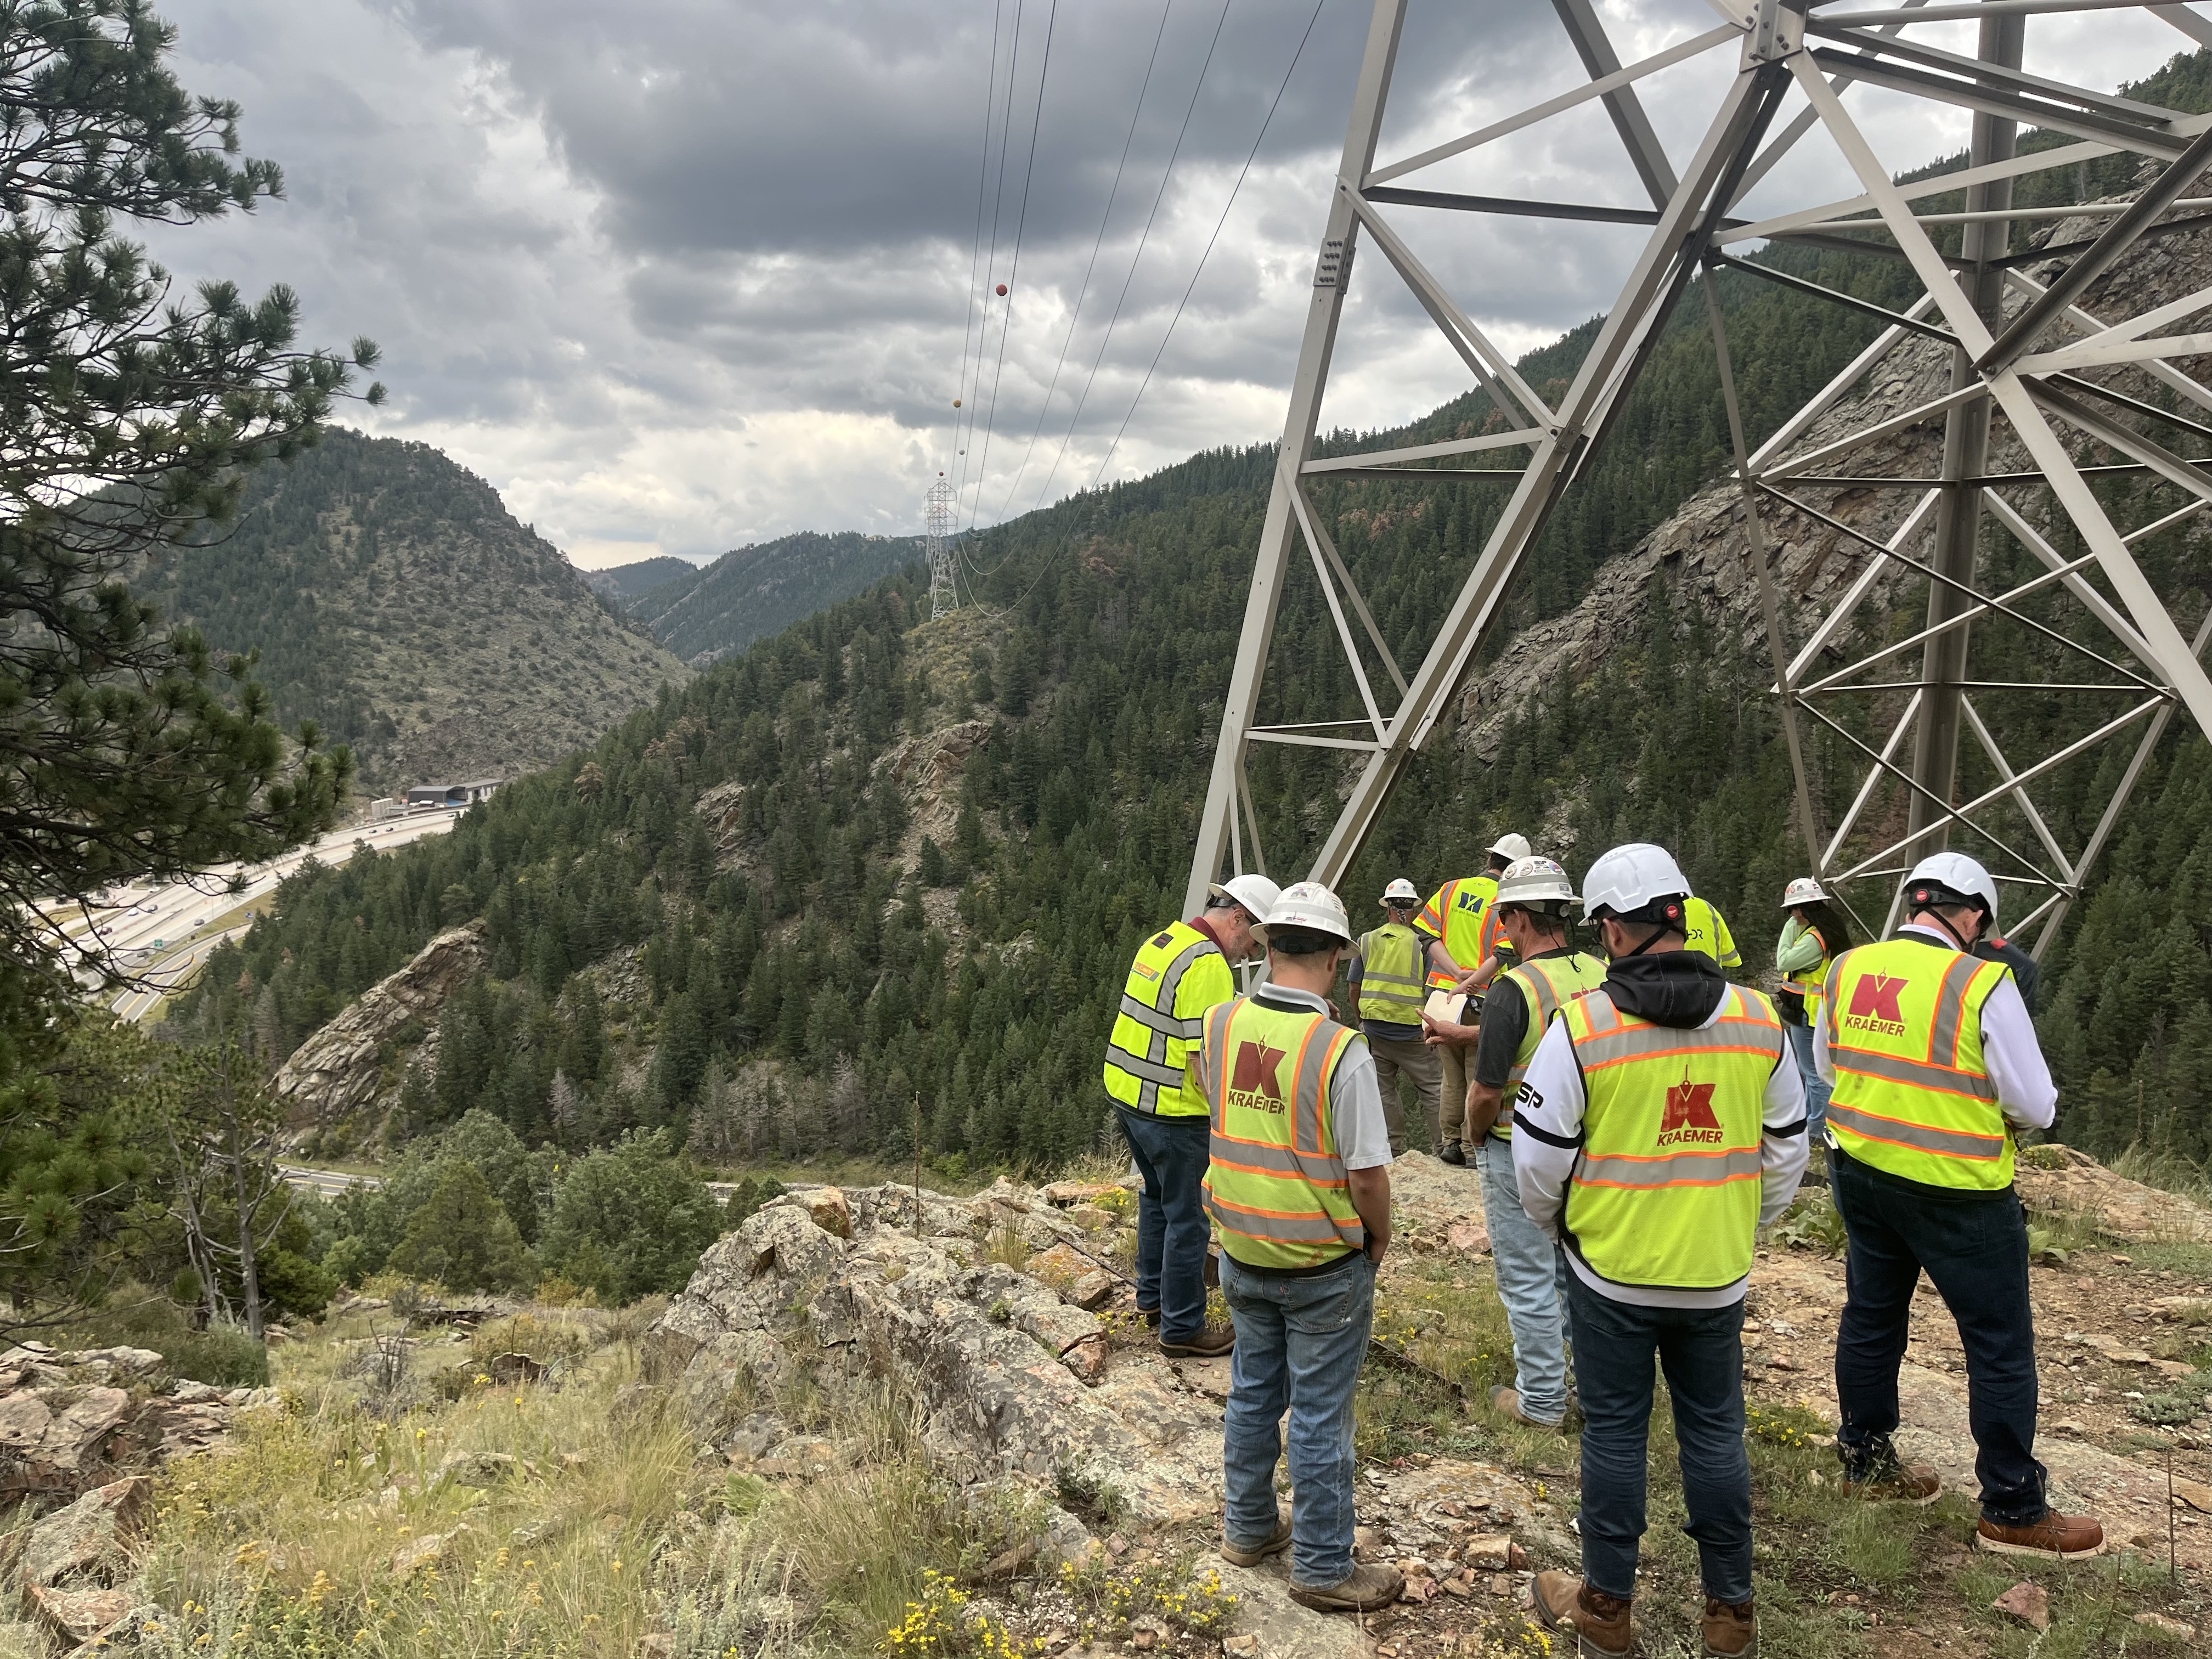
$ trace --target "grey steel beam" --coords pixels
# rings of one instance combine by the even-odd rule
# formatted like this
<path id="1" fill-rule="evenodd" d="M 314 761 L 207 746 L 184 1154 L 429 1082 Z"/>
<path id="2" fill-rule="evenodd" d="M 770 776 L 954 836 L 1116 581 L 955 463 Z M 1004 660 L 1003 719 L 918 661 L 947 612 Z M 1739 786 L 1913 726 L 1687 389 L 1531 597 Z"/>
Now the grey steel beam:
<path id="1" fill-rule="evenodd" d="M 1675 193 L 1678 183 L 1664 149 L 1633 88 L 1623 82 L 1601 94 L 1606 108 L 1655 207 L 1664 208 Z M 1553 4 L 1593 81 L 1617 76 L 1624 67 L 1613 47 L 1591 0 L 1553 0 Z"/>
<path id="2" fill-rule="evenodd" d="M 1975 365 L 1987 376 L 2008 366 L 2142 236 L 2212 161 L 2212 128 L 2191 139 L 2172 166 L 2142 190 L 2128 210 L 2112 222 L 2047 289 L 2011 321 Z"/>
<path id="3" fill-rule="evenodd" d="M 1310 453 L 1343 305 L 1344 284 L 1359 228 L 1349 198 L 1339 191 L 1332 195 L 1319 253 L 1323 260 L 1333 248 L 1339 256 L 1332 284 L 1312 290 L 1278 465 L 1261 533 L 1236 660 L 1224 703 L 1186 893 L 1184 915 L 1199 913 L 1229 851 L 1246 733 L 1253 722 L 1295 531 L 1291 498 L 1299 463 Z M 1402 30 L 1406 0 L 1376 0 L 1350 113 L 1340 172 L 1342 177 L 1359 179 L 1371 167 Z"/>
<path id="4" fill-rule="evenodd" d="M 1944 629 L 1925 643 L 1921 678 L 1927 689 L 1910 763 L 1916 786 L 1908 810 L 1908 853 L 1925 854 L 1947 845 L 1949 819 L 1931 810 L 1930 802 L 1949 802 L 1955 782 L 1962 695 L 1957 684 L 1966 678 L 1970 637 L 1964 619 L 1972 601 L 1982 511 L 1982 488 L 1963 482 L 1987 472 L 1990 402 L 1978 398 L 1953 409 L 1948 416 L 1940 471 L 1954 486 L 1945 491 L 1939 510 L 1931 563 L 1945 580 L 1931 581 L 1928 600 L 1928 626 Z M 1961 252 L 1971 263 L 1960 279 L 1984 325 L 1995 328 L 2002 319 L 2002 275 L 1989 263 L 2006 253 L 2010 225 L 2001 221 L 1968 224 L 1962 231 Z M 2025 19 L 2008 15 L 1982 21 L 1977 56 L 2000 69 L 2016 69 L 2023 60 Z M 2011 160 L 2016 149 L 2017 127 L 2011 119 L 1978 112 L 1972 123 L 1969 167 Z M 2010 206 L 2012 181 L 2006 178 L 1969 187 L 1966 206 L 1969 212 L 1994 213 Z M 1979 384 L 1975 362 L 1963 345 L 1954 345 L 1950 376 L 1954 391 Z"/>

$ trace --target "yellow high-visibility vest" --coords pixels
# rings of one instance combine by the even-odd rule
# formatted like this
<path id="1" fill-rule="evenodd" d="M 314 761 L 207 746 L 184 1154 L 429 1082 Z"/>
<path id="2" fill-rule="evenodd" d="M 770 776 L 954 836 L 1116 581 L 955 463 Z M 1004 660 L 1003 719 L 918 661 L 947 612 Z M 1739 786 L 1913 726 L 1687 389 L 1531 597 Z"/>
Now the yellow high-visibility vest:
<path id="1" fill-rule="evenodd" d="M 1236 996 L 1235 979 L 1224 952 L 1207 933 L 1179 921 L 1147 940 L 1134 957 L 1107 1048 L 1103 1069 L 1104 1085 L 1113 1099 L 1139 1112 L 1163 1116 L 1203 1116 L 1208 1109 L 1203 1093 L 1187 1076 L 1188 1058 L 1201 1036 L 1201 1018 L 1207 1010 Z"/>
<path id="2" fill-rule="evenodd" d="M 1512 1134 L 1511 1114 L 1518 1087 L 1551 1020 L 1568 1001 L 1603 983 L 1607 964 L 1601 958 L 1577 951 L 1567 956 L 1540 957 L 1516 966 L 1501 975 L 1500 983 L 1510 982 L 1518 986 L 1530 1012 L 1504 1091 L 1504 1106 L 1489 1133 L 1492 1138 L 1510 1140 Z"/>
<path id="3" fill-rule="evenodd" d="M 1741 967 L 1741 952 L 1723 917 L 1710 902 L 1694 896 L 1686 900 L 1684 921 L 1686 948 L 1706 955 L 1724 970 L 1734 970 Z"/>
<path id="4" fill-rule="evenodd" d="M 1583 1148 L 1573 1168 L 1561 1225 L 1571 1246 L 1597 1274 L 1620 1284 L 1683 1289 L 1717 1289 L 1743 1278 L 1751 1265 L 1762 1195 L 1762 1147 L 1765 1087 L 1788 1052 L 1783 1024 L 1764 994 L 1731 984 L 1717 1020 L 1699 1030 L 1662 1026 L 1620 1012 L 1602 988 L 1566 1003 L 1564 1017 L 1586 1089 Z"/>
<path id="5" fill-rule="evenodd" d="M 1823 1003 L 1825 979 L 1832 960 L 1827 943 L 1818 927 L 1808 924 L 1804 931 L 1820 942 L 1822 953 L 1820 960 L 1811 967 L 1790 971 L 1784 975 L 1783 985 L 1801 997 L 1808 1026 L 1818 1024 Z"/>
<path id="6" fill-rule="evenodd" d="M 1486 874 L 1447 881 L 1428 901 L 1415 921 L 1415 928 L 1442 942 L 1448 954 L 1463 972 L 1475 969 L 1484 958 L 1484 924 L 1497 891 L 1497 878 Z M 1429 988 L 1451 989 L 1455 981 L 1452 976 L 1431 969 L 1425 978 Z"/>
<path id="7" fill-rule="evenodd" d="M 1363 1036 L 1316 1012 L 1273 1008 L 1249 997 L 1212 1009 L 1204 1018 L 1204 1054 L 1200 1066 L 1211 1112 L 1210 1167 L 1204 1183 L 1208 1211 L 1219 1230 L 1223 1249 L 1248 1266 L 1279 1268 L 1316 1266 L 1364 1248 L 1365 1231 L 1350 1197 L 1348 1176 L 1334 1139 L 1330 1092 L 1340 1063 Z"/>
<path id="8" fill-rule="evenodd" d="M 1427 942 L 1409 927 L 1389 922 L 1360 938 L 1358 947 L 1361 961 L 1358 1010 L 1360 1018 L 1418 1026 L 1424 1000 L 1422 965 Z"/>
<path id="9" fill-rule="evenodd" d="M 2015 1146 L 1987 1070 L 1982 1043 L 1982 1009 L 2009 969 L 2008 966 L 1901 936 L 1848 950 L 1831 964 L 1825 991 L 1829 1053 L 1837 1077 L 1826 1117 L 1837 1145 L 1850 1157 L 1891 1174 L 1929 1185 L 1972 1190 L 2002 1190 L 2013 1182 Z"/>

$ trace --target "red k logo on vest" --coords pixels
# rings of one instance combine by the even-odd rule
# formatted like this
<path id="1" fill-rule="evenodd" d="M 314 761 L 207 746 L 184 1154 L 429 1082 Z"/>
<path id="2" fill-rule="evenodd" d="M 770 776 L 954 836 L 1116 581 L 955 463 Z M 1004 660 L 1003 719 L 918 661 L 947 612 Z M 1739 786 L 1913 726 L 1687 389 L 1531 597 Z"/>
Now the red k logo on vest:
<path id="1" fill-rule="evenodd" d="M 1722 1138 L 1721 1127 L 1711 1106 L 1716 1085 L 1692 1081 L 1686 1073 L 1681 1083 L 1668 1089 L 1657 1144 L 1664 1146 L 1686 1142 L 1718 1142 Z"/>
<path id="2" fill-rule="evenodd" d="M 1257 1042 L 1245 1041 L 1240 1045 L 1234 1063 L 1229 1092 L 1231 1103 L 1247 1109 L 1280 1114 L 1286 1109 L 1279 1079 L 1279 1066 L 1286 1052 Z"/>
<path id="3" fill-rule="evenodd" d="M 1900 994 L 1911 982 L 1905 977 L 1869 973 L 1856 981 L 1846 1023 L 1856 1029 L 1879 1031 L 1892 1035 L 1902 1035 L 1905 1027 L 1899 1004 Z"/>

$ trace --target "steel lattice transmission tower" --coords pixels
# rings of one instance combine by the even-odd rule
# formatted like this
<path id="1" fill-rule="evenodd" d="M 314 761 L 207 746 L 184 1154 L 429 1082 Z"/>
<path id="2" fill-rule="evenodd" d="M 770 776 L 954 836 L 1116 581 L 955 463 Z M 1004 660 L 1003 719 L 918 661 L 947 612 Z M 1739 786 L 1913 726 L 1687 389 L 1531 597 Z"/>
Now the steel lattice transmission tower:
<path id="1" fill-rule="evenodd" d="M 926 495 L 926 539 L 931 580 L 930 593 L 933 619 L 944 617 L 957 607 L 955 558 L 957 514 L 953 489 L 941 474 Z"/>
<path id="2" fill-rule="evenodd" d="M 2171 331 L 2212 305 L 2212 289 L 2143 298 L 2153 241 L 2212 226 L 2211 202 L 2181 199 L 2212 161 L 2212 121 L 2022 71 L 2024 35 L 2039 14 L 2123 9 L 2122 0 L 2015 0 L 1884 6 L 1864 0 L 1706 0 L 1719 25 L 1624 66 L 1589 0 L 1552 0 L 1582 79 L 1553 96 L 1415 155 L 1376 161 L 1407 0 L 1375 0 L 1191 872 L 1192 908 L 1223 866 L 1265 868 L 1245 769 L 1253 744 L 1316 744 L 1357 758 L 1340 811 L 1310 866 L 1313 879 L 1340 881 L 1408 761 L 1431 737 L 1532 545 L 1601 445 L 1692 279 L 1725 266 L 1881 319 L 1880 335 L 1814 399 L 1753 449 L 1747 440 L 1721 307 L 1709 282 L 1703 299 L 1734 441 L 1737 548 L 1756 580 L 1808 866 L 1826 881 L 1897 883 L 1911 860 L 1955 838 L 2028 892 L 2002 907 L 2008 933 L 2042 922 L 2033 948 L 2047 945 L 2177 708 L 2212 733 L 2212 685 L 2199 661 L 2212 617 L 2186 638 L 2132 547 L 2212 502 L 2212 471 L 2169 445 L 2212 451 L 2212 392 L 2175 365 L 2212 354 L 2212 334 Z M 1618 264 L 1618 293 L 1564 395 L 1541 398 L 1476 323 L 1481 295 L 1455 296 L 1415 252 L 1421 216 L 1455 213 L 1639 227 Z M 1319 459 L 1314 442 L 1356 246 L 1368 240 L 1372 281 L 1403 283 L 1502 418 L 1480 436 Z M 1417 480 L 1440 492 L 1485 477 L 1510 492 L 1420 662 L 1401 670 L 1314 506 L 1310 484 L 1328 478 Z M 1255 723 L 1276 613 L 1301 544 L 1321 585 L 1363 707 L 1352 718 L 1291 726 Z M 1540 123 L 1603 114 L 1620 144 L 1620 205 L 1546 200 L 1488 146 Z M 1900 186 L 1868 128 L 1851 111 L 1875 93 L 1972 112 L 1966 168 Z M 1925 293 L 1903 313 L 1735 257 L 1747 244 L 1793 240 L 1905 260 Z M 2118 154 L 2151 177 L 2130 197 L 2080 206 L 2013 207 L 2014 180 Z M 1825 607 L 1791 600 L 1776 580 L 1783 521 L 1816 527 L 1861 568 Z M 1638 97 L 1639 82 L 1693 64 L 1719 90 L 1692 153 L 1668 152 Z M 2124 747 L 2070 848 L 2037 799 L 2063 767 L 2108 743 Z M 2075 665 L 2063 682 L 1976 679 L 1970 645 L 2011 628 Z M 2006 698 L 2105 693 L 2106 714 L 2004 745 Z M 1808 140 L 1850 170 L 1858 194 L 1790 198 L 1770 169 Z M 1911 353 L 1936 352 L 1939 393 L 1900 408 L 1860 392 Z M 1899 641 L 1856 625 L 1893 588 L 1925 582 L 1926 624 Z M 1898 434 L 1942 430 L 1941 464 L 1925 476 L 1889 477 Z M 1815 741 L 1857 769 L 1856 791 L 1831 823 Z M 1989 547 L 2004 534 L 2041 570 L 1996 592 Z M 2212 45 L 2212 23 L 2186 5 L 2124 6 Z M 1482 196 L 1431 187 L 1438 165 L 1465 155 L 1480 161 Z M 1888 504 L 1881 536 L 1851 524 L 1839 501 L 1870 490 Z M 1977 55 L 1938 49 L 1923 25 L 1978 21 Z M 1525 288 L 1550 246 L 1530 239 L 1522 271 L 1489 264 L 1503 289 Z M 2089 477 L 2142 484 L 2136 511 L 2107 506 Z M 1965 213 L 1916 211 L 1916 203 L 1965 189 Z M 2061 142 L 2018 154 L 2025 127 Z M 1956 253 L 1937 245 L 1946 225 L 1964 226 Z"/>

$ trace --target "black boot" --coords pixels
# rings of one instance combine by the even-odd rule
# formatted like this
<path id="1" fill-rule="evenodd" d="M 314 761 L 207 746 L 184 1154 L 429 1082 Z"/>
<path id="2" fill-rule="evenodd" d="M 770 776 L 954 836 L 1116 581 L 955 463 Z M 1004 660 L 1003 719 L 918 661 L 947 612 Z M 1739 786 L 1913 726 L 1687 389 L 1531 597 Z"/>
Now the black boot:
<path id="1" fill-rule="evenodd" d="M 1442 1162 L 1454 1166 L 1463 1167 L 1467 1164 L 1468 1159 L 1460 1142 L 1455 1140 L 1448 1140 L 1444 1144 L 1439 1157 Z"/>

